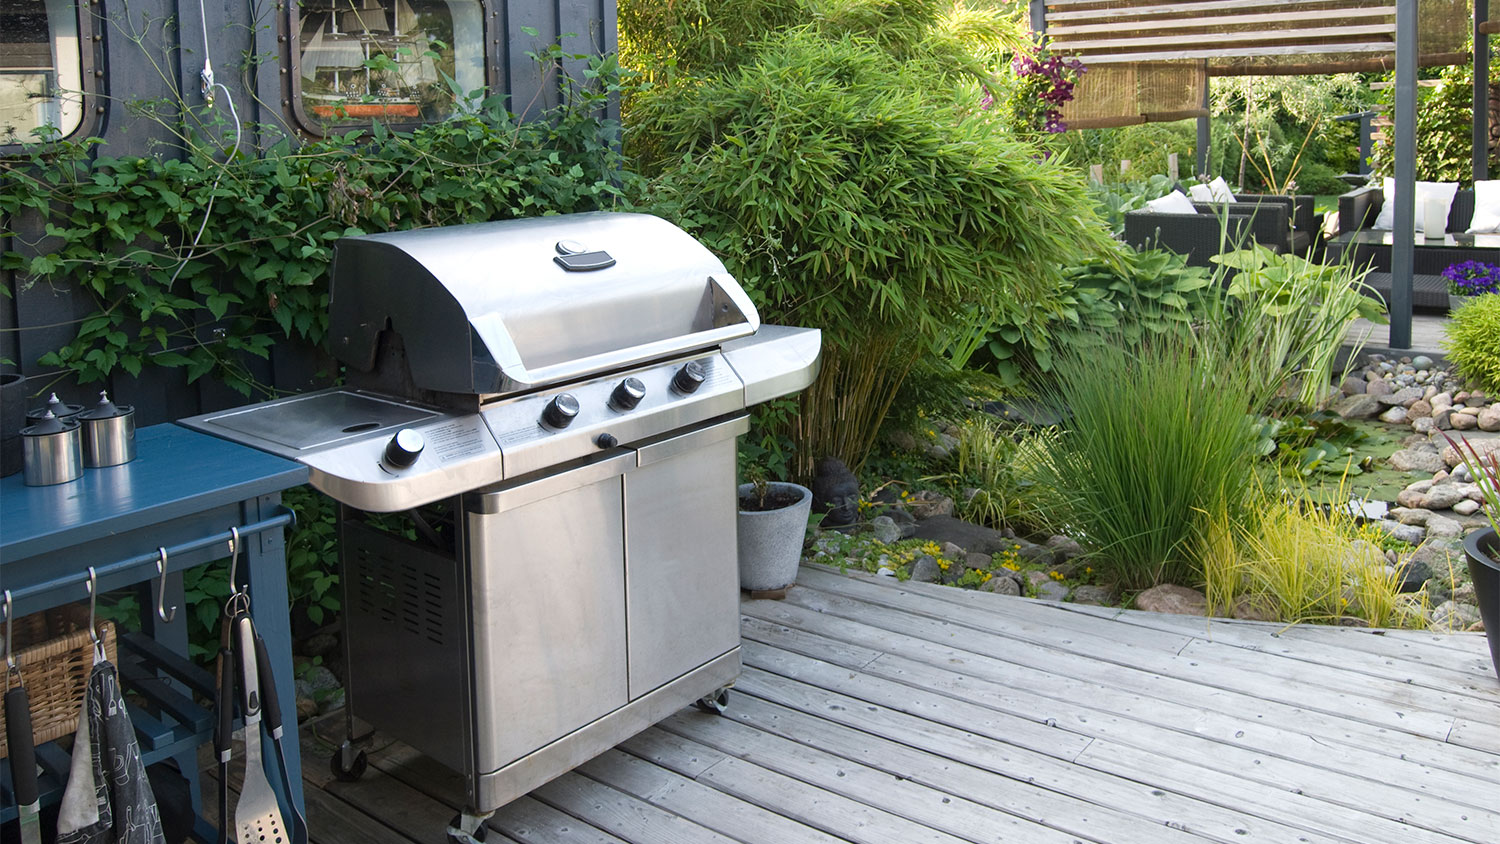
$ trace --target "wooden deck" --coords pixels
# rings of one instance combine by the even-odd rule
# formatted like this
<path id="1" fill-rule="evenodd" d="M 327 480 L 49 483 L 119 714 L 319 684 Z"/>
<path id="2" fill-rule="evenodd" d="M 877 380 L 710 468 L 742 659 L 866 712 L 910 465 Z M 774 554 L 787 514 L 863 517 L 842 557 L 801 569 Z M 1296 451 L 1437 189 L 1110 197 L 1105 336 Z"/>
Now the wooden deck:
<path id="1" fill-rule="evenodd" d="M 1412 317 L 1411 338 L 1411 349 L 1392 350 L 1389 345 L 1389 325 L 1378 325 L 1363 319 L 1357 319 L 1346 334 L 1345 347 L 1357 341 L 1363 341 L 1365 352 L 1380 352 L 1397 357 L 1423 354 L 1440 359 L 1444 354 L 1446 315 L 1416 314 Z"/>
<path id="2" fill-rule="evenodd" d="M 1173 844 L 1210 841 L 1405 844 L 1500 841 L 1500 687 L 1481 637 L 1228 622 L 1048 603 L 805 567 L 787 600 L 743 603 L 744 671 L 724 717 L 686 710 L 505 808 L 492 821 L 489 841 L 619 844 L 995 842 Z M 332 746 L 305 735 L 309 813 L 314 843 L 439 842 L 462 792 L 457 777 L 399 744 L 377 748 L 365 779 L 352 784 L 330 781 L 325 761 Z M 341 720 L 317 728 L 336 740 Z"/>

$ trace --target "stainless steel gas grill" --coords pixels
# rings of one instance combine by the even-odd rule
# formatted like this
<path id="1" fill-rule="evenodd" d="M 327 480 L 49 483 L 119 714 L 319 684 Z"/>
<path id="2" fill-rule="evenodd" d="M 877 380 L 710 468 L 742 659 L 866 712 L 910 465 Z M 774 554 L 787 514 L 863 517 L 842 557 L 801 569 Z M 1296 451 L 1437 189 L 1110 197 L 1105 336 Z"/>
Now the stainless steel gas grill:
<path id="1" fill-rule="evenodd" d="M 339 501 L 349 713 L 467 775 L 469 808 L 449 832 L 456 839 L 475 834 L 487 814 L 690 703 L 721 706 L 740 669 L 736 546 L 735 437 L 747 429 L 746 407 L 805 387 L 817 373 L 821 337 L 816 330 L 761 325 L 752 303 L 720 262 L 685 232 L 651 215 L 594 213 L 346 238 L 335 249 L 330 308 L 331 348 L 349 368 L 348 386 L 183 420 L 183 424 L 300 461 L 311 468 L 312 484 Z M 334 761 L 336 773 L 357 776 L 364 761 L 346 744 Z"/>

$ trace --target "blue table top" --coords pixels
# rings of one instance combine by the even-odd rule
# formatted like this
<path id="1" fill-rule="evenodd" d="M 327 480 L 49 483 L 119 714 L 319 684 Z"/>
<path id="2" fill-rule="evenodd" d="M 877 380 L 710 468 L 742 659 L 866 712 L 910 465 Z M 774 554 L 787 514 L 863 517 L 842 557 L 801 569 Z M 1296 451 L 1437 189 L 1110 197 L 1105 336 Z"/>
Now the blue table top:
<path id="1" fill-rule="evenodd" d="M 82 477 L 69 483 L 43 487 L 26 487 L 20 472 L 0 480 L 0 564 L 26 558 L 285 489 L 307 482 L 308 469 L 297 463 L 173 424 L 161 424 L 137 430 L 137 459 L 121 466 L 84 470 Z"/>

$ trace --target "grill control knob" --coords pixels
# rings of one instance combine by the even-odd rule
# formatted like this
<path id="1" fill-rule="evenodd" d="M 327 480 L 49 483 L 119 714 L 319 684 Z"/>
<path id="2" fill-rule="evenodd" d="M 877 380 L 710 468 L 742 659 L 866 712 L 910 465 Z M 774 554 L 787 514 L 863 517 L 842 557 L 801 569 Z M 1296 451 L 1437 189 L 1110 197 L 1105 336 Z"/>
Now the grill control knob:
<path id="1" fill-rule="evenodd" d="M 614 435 L 607 433 L 601 433 L 595 437 L 594 442 L 601 449 L 608 449 L 613 448 L 618 445 L 618 440 Z"/>
<path id="2" fill-rule="evenodd" d="M 559 429 L 568 427 L 579 413 L 579 403 L 573 395 L 564 392 L 552 399 L 547 405 L 542 414 L 542 420 L 548 426 Z"/>
<path id="3" fill-rule="evenodd" d="M 610 404 L 618 410 L 625 411 L 634 409 L 646 395 L 646 388 L 643 382 L 634 377 L 628 377 L 619 383 L 611 394 Z"/>
<path id="4" fill-rule="evenodd" d="M 387 444 L 383 461 L 389 468 L 398 470 L 407 468 L 415 463 L 425 447 L 425 440 L 418 431 L 408 428 L 403 428 L 398 431 Z"/>
<path id="5" fill-rule="evenodd" d="M 683 394 L 692 394 L 705 382 L 707 373 L 706 369 L 700 361 L 691 361 L 681 368 L 673 377 L 672 386 L 675 390 Z"/>

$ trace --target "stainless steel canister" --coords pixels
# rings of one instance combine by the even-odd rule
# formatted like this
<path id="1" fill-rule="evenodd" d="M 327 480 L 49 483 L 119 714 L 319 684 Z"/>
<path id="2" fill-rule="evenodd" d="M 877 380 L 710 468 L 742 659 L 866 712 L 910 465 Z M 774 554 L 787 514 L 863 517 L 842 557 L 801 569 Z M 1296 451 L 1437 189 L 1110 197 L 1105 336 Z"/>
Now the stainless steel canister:
<path id="1" fill-rule="evenodd" d="M 91 468 L 114 466 L 126 463 L 134 459 L 136 455 L 134 413 L 133 407 L 129 405 L 118 406 L 109 399 L 107 392 L 101 390 L 99 403 L 92 408 L 79 414 L 77 418 L 82 425 L 83 455 L 84 465 Z"/>
<path id="2" fill-rule="evenodd" d="M 29 486 L 44 486 L 63 483 L 75 480 L 82 475 L 82 457 L 80 425 L 76 420 L 61 420 L 48 411 L 37 424 L 22 429 L 24 483 Z"/>
<path id="3" fill-rule="evenodd" d="M 56 418 L 65 422 L 72 420 L 83 410 L 82 405 L 62 403 L 56 393 L 52 393 L 45 405 L 31 409 L 26 414 L 26 425 L 35 425 L 43 421 L 47 414 L 51 414 Z"/>

